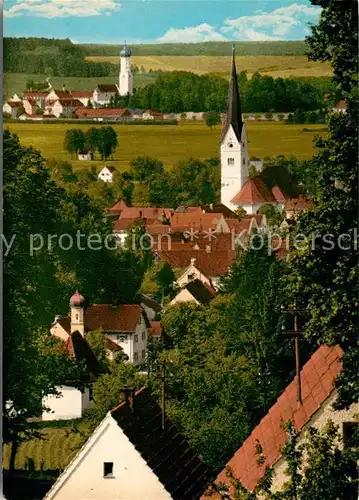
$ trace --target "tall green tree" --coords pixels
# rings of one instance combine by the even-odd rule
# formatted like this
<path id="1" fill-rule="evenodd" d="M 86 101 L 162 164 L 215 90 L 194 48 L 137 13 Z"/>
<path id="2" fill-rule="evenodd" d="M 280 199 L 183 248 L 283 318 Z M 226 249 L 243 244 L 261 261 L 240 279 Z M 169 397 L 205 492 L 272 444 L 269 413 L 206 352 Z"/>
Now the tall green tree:
<path id="1" fill-rule="evenodd" d="M 85 143 L 85 135 L 83 131 L 79 129 L 68 129 L 65 134 L 64 145 L 65 150 L 72 154 L 80 151 L 84 149 Z"/>
<path id="2" fill-rule="evenodd" d="M 307 39 L 310 59 L 321 61 L 330 61 L 333 67 L 334 80 L 348 104 L 346 114 L 332 114 L 329 123 L 329 136 L 315 157 L 317 177 L 316 206 L 298 220 L 298 232 L 307 236 L 308 242 L 304 249 L 293 250 L 290 261 L 289 291 L 292 302 L 299 301 L 308 308 L 310 314 L 303 333 L 314 346 L 321 343 L 340 344 L 344 350 L 343 369 L 337 381 L 339 392 L 339 404 L 346 406 L 359 398 L 358 367 L 358 271 L 357 248 L 358 184 L 358 92 L 357 82 L 358 60 L 357 3 L 353 1 L 337 2 L 333 0 L 313 0 L 312 3 L 322 7 L 318 25 L 312 28 L 312 33 Z"/>

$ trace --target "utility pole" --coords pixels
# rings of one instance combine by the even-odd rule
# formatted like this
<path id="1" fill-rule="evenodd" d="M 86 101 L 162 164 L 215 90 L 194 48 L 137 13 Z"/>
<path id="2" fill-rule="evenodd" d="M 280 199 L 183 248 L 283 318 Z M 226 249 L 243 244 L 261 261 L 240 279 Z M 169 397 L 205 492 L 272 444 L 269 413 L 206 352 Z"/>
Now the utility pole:
<path id="1" fill-rule="evenodd" d="M 164 432 L 165 430 L 165 388 L 166 390 L 165 383 L 165 379 L 166 373 L 165 362 L 163 362 L 161 368 L 161 386 L 162 406 L 162 428 Z"/>
<path id="2" fill-rule="evenodd" d="M 290 314 L 294 316 L 294 330 L 286 330 L 283 325 L 282 328 L 283 335 L 287 337 L 294 338 L 295 348 L 296 373 L 297 391 L 297 400 L 299 405 L 303 404 L 302 403 L 301 384 L 301 379 L 300 372 L 301 368 L 300 363 L 300 344 L 299 344 L 301 333 L 298 320 L 298 315 L 308 311 L 305 309 L 298 309 L 294 307 L 293 309 L 284 309 L 284 306 L 281 306 L 282 313 Z"/>

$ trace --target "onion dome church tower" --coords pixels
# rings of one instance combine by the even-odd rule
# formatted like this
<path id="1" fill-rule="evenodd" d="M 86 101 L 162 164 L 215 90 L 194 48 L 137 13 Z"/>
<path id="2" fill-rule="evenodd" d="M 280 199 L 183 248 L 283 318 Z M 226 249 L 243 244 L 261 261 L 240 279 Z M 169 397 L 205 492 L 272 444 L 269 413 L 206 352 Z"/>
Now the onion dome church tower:
<path id="1" fill-rule="evenodd" d="M 245 123 L 242 118 L 241 106 L 235 61 L 235 48 L 233 44 L 232 51 L 232 70 L 229 85 L 227 108 L 224 126 L 222 133 L 220 149 L 221 171 L 221 203 L 233 210 L 237 208 L 231 201 L 234 197 L 241 189 L 248 179 L 248 155 L 246 131 Z"/>
<path id="2" fill-rule="evenodd" d="M 119 85 L 119 92 L 121 96 L 131 96 L 133 93 L 133 79 L 131 69 L 131 49 L 125 44 L 120 53 L 120 62 Z"/>

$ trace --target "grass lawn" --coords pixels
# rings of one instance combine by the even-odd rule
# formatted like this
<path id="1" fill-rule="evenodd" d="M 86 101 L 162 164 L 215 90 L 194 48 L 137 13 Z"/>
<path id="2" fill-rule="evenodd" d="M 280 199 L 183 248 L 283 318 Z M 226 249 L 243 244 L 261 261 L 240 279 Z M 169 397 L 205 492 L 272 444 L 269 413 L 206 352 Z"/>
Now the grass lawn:
<path id="1" fill-rule="evenodd" d="M 68 423 L 58 427 L 52 427 L 50 422 L 48 427 L 44 427 L 37 430 L 43 435 L 43 439 L 35 438 L 21 444 L 16 456 L 15 468 L 23 471 L 26 467 L 27 459 L 33 459 L 34 470 L 57 470 L 64 469 L 87 439 L 85 435 L 88 425 L 85 420 L 78 424 L 79 432 L 74 431 L 74 427 Z M 8 469 L 10 453 L 10 449 L 9 445 L 3 445 L 3 468 Z"/>
<path id="2" fill-rule="evenodd" d="M 220 125 L 211 129 L 202 122 L 183 122 L 176 126 L 172 125 L 113 125 L 118 134 L 118 147 L 114 155 L 114 160 L 105 162 L 122 170 L 126 169 L 132 159 L 138 156 L 146 155 L 161 159 L 165 166 L 171 166 L 182 160 L 191 158 L 205 159 L 219 155 Z M 304 125 L 288 125 L 276 122 L 247 122 L 247 131 L 250 156 L 260 157 L 281 155 L 288 156 L 293 155 L 301 159 L 308 159 L 314 154 L 313 139 L 316 134 L 326 136 L 326 132 L 320 131 L 326 126 L 320 125 L 307 125 L 311 132 L 302 132 Z M 65 132 L 68 128 L 80 128 L 84 130 L 88 129 L 91 125 L 65 124 L 49 124 L 18 122 L 4 124 L 18 135 L 22 144 L 26 146 L 32 146 L 41 151 L 44 157 L 70 161 L 75 169 L 86 168 L 103 165 L 101 161 L 79 161 L 71 157 L 63 148 Z"/>
<path id="3" fill-rule="evenodd" d="M 51 78 L 51 83 L 54 88 L 61 89 L 64 83 L 69 90 L 92 90 L 100 83 L 110 84 L 117 83 L 117 79 L 114 75 L 110 77 L 96 77 L 92 78 L 70 77 L 55 77 Z M 34 74 L 36 75 L 21 73 L 5 73 L 3 81 L 3 90 L 6 98 L 10 98 L 14 93 L 26 91 L 26 85 L 27 81 L 32 80 L 35 82 L 44 82 L 48 78 L 44 75 Z M 134 75 L 134 85 L 138 87 L 150 84 L 154 81 L 155 77 L 149 74 L 138 75 Z"/>
<path id="4" fill-rule="evenodd" d="M 249 76 L 258 71 L 263 75 L 269 75 L 275 77 L 288 77 L 292 76 L 301 77 L 309 77 L 332 76 L 332 69 L 330 63 L 324 63 L 309 61 L 306 56 L 236 56 L 237 71 L 247 71 Z M 224 56 L 132 56 L 132 62 L 140 68 L 143 66 L 147 72 L 149 69 L 156 70 L 171 71 L 178 70 L 194 72 L 198 74 L 211 73 L 222 74 L 226 76 L 230 74 L 230 64 L 231 58 Z M 87 59 L 94 61 L 106 61 L 114 64 L 119 65 L 119 56 L 88 56 Z"/>

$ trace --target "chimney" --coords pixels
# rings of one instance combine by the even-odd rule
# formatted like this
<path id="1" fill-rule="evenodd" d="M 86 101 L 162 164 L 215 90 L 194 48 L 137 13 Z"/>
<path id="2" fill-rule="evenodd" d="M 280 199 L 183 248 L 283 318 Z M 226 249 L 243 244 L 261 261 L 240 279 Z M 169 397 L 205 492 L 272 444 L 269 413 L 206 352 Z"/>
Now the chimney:
<path id="1" fill-rule="evenodd" d="M 190 262 L 191 264 L 191 265 L 195 266 L 196 262 L 196 258 L 194 257 L 192 257 Z"/>
<path id="2" fill-rule="evenodd" d="M 123 401 L 127 402 L 132 410 L 133 411 L 134 411 L 135 401 L 135 391 L 136 391 L 135 387 L 123 386 L 120 391 L 121 397 L 121 401 Z"/>

